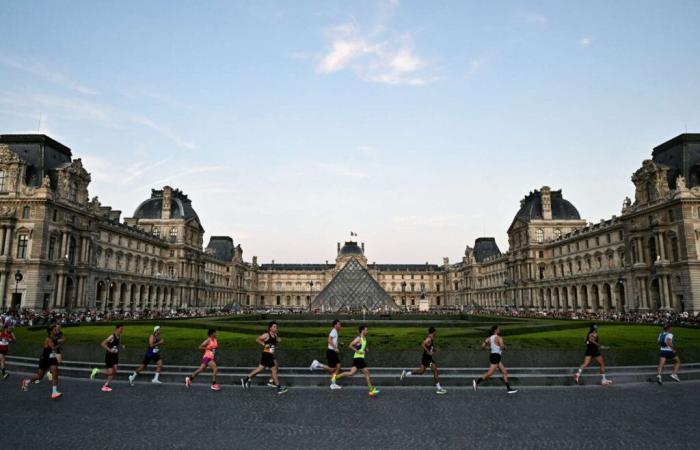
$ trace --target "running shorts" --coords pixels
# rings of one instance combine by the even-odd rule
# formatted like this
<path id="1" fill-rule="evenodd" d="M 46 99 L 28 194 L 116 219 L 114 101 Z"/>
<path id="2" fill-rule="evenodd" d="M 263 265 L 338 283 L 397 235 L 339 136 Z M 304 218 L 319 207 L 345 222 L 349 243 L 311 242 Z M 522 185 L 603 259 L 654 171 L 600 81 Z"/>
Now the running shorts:
<path id="1" fill-rule="evenodd" d="M 327 349 L 327 358 L 328 366 L 332 368 L 335 368 L 339 363 L 340 365 L 340 360 L 338 354 L 335 350 Z"/>
<path id="2" fill-rule="evenodd" d="M 353 361 L 353 367 L 355 367 L 359 370 L 366 368 L 367 366 L 366 362 L 364 358 L 354 358 Z"/>
<path id="3" fill-rule="evenodd" d="M 271 368 L 275 366 L 276 362 L 275 363 L 275 358 L 273 354 L 265 352 L 263 352 L 262 355 L 261 359 L 260 364 L 261 365 L 267 368 Z"/>
<path id="4" fill-rule="evenodd" d="M 498 364 L 500 363 L 502 359 L 502 355 L 498 353 L 490 353 L 489 355 L 489 359 L 491 364 Z"/>
<path id="5" fill-rule="evenodd" d="M 668 350 L 664 350 L 660 351 L 660 357 L 662 357 L 668 359 L 673 359 L 676 357 L 676 353 L 672 351 Z"/>
<path id="6" fill-rule="evenodd" d="M 434 362 L 432 356 L 426 353 L 425 352 L 422 356 L 421 365 L 425 367 L 430 367 Z"/>
<path id="7" fill-rule="evenodd" d="M 111 368 L 119 364 L 118 359 L 118 354 L 116 353 L 106 353 L 105 360 L 105 365 L 107 368 Z"/>

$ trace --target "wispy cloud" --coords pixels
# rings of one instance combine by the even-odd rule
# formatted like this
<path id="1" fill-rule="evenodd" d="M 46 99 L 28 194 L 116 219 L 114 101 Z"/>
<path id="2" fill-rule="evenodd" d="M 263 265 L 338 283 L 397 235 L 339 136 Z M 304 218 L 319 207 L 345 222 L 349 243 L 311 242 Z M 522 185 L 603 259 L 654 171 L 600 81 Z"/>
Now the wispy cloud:
<path id="1" fill-rule="evenodd" d="M 354 179 L 364 179 L 368 177 L 368 174 L 364 172 L 353 170 L 345 166 L 337 164 L 329 163 L 317 163 L 315 167 L 319 170 L 338 177 Z"/>
<path id="2" fill-rule="evenodd" d="M 319 58 L 316 68 L 318 73 L 329 74 L 345 70 L 351 70 L 361 79 L 368 82 L 396 85 L 421 85 L 434 81 L 437 77 L 427 75 L 425 71 L 429 65 L 427 60 L 417 55 L 414 49 L 411 33 L 396 33 L 387 26 L 398 5 L 398 1 L 383 3 L 385 7 L 380 24 L 370 29 L 363 29 L 358 23 L 345 23 L 327 29 L 324 34 L 328 43 L 328 48 Z"/>
<path id="3" fill-rule="evenodd" d="M 0 65 L 25 72 L 33 75 L 55 84 L 84 95 L 95 95 L 100 94 L 98 90 L 72 79 L 60 72 L 52 69 L 36 62 L 25 60 L 21 60 L 2 55 L 0 55 Z"/>
<path id="4" fill-rule="evenodd" d="M 134 115 L 130 117 L 134 122 L 157 132 L 174 143 L 179 147 L 188 150 L 192 150 L 197 147 L 191 142 L 184 139 L 168 127 L 155 121 L 149 117 Z"/>
<path id="5" fill-rule="evenodd" d="M 588 36 L 585 36 L 581 38 L 578 42 L 580 46 L 585 48 L 590 46 L 593 42 L 593 38 Z"/>
<path id="6" fill-rule="evenodd" d="M 519 11 L 515 13 L 515 17 L 520 20 L 540 27 L 545 27 L 548 25 L 548 21 L 547 17 L 539 13 L 528 11 Z"/>

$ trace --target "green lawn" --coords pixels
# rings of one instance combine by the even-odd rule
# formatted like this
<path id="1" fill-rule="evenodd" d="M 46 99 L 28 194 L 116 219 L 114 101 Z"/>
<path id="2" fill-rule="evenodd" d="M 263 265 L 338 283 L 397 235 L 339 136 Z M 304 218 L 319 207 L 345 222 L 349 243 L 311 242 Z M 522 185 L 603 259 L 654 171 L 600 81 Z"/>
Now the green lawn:
<path id="1" fill-rule="evenodd" d="M 193 321 L 162 321 L 162 334 L 167 348 L 180 349 L 195 349 L 207 336 L 206 329 L 211 326 L 218 329 L 219 344 L 222 348 L 243 349 L 257 349 L 255 338 L 267 328 L 259 323 L 238 322 L 234 324 L 214 321 L 197 320 Z M 514 348 L 527 348 L 578 349 L 582 348 L 587 329 L 587 323 L 572 321 L 530 321 L 503 325 L 503 335 L 506 342 Z M 633 349 L 655 347 L 660 327 L 643 325 L 601 324 L 599 332 L 601 343 L 614 348 Z M 408 350 L 417 348 L 426 333 L 427 326 L 394 326 L 385 322 L 369 328 L 369 341 L 372 348 L 390 350 Z M 330 326 L 297 325 L 281 323 L 279 333 L 283 343 L 279 347 L 293 350 L 322 349 Z M 465 326 L 438 326 L 437 345 L 444 350 L 457 350 L 477 347 L 487 334 L 489 324 L 477 325 L 472 324 Z M 64 334 L 68 340 L 66 345 L 97 345 L 113 331 L 113 325 L 83 325 L 76 327 L 64 327 Z M 154 325 L 148 324 L 126 323 L 122 341 L 128 347 L 144 347 Z M 700 349 L 700 329 L 676 328 L 674 332 L 679 348 L 689 348 Z M 45 335 L 45 331 L 20 328 L 15 333 L 22 349 L 34 346 L 39 347 Z M 341 332 L 341 345 L 347 346 L 357 333 L 357 327 L 348 325 Z"/>

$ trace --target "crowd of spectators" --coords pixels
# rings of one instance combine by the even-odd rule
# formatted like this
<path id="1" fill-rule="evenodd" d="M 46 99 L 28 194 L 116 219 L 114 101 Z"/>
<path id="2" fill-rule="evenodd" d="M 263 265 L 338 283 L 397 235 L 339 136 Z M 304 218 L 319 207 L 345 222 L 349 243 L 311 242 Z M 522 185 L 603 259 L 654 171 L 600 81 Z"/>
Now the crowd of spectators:
<path id="1" fill-rule="evenodd" d="M 465 313 L 506 317 L 531 318 L 546 318 L 591 321 L 614 321 L 626 323 L 651 324 L 661 325 L 671 323 L 678 325 L 700 326 L 700 315 L 686 312 L 658 311 L 636 312 L 597 311 L 593 312 L 589 311 L 536 311 L 514 308 L 484 308 L 475 307 L 465 309 Z"/>

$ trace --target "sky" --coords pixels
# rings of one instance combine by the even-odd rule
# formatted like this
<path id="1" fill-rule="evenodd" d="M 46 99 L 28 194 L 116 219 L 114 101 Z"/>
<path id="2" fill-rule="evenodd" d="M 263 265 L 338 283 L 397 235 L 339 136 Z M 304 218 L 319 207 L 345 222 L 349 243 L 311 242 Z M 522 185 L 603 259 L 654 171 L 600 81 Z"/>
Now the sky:
<path id="1" fill-rule="evenodd" d="M 336 243 L 357 233 L 371 263 L 442 263 L 443 256 L 457 262 L 478 236 L 494 236 L 503 252 L 507 249 L 507 230 L 525 194 L 544 185 L 560 190 L 591 223 L 619 214 L 624 197 L 635 194 L 630 177 L 655 146 L 685 131 L 700 133 L 700 2 L 696 1 L 439 1 L 252 1 L 46 2 L 0 0 L 0 134 L 42 132 L 70 147 L 92 175 L 90 194 L 129 217 L 154 188 L 170 185 L 188 193 L 208 235 L 229 235 L 243 247 L 246 261 L 257 255 L 259 262 L 322 262 L 335 259 Z"/>

